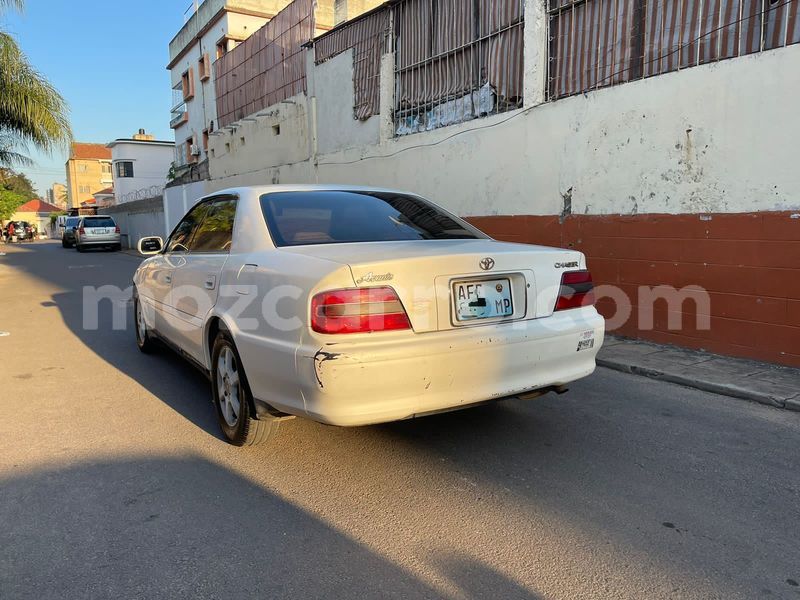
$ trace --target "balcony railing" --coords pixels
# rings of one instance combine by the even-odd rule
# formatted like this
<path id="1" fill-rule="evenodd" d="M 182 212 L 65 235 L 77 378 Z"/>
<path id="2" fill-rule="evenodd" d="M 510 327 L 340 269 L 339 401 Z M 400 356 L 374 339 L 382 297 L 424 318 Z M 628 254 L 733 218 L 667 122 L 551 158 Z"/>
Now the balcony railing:
<path id="1" fill-rule="evenodd" d="M 185 104 L 181 102 L 181 104 L 173 108 L 171 112 L 170 124 L 170 128 L 174 129 L 180 126 L 188 121 L 188 112 Z"/>

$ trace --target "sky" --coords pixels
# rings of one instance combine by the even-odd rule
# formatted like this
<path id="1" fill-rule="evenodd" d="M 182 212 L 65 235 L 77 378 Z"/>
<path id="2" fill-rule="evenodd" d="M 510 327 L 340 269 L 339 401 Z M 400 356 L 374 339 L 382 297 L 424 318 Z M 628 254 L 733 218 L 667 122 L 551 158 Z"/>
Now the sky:
<path id="1" fill-rule="evenodd" d="M 0 27 L 15 37 L 32 64 L 58 89 L 69 105 L 71 123 L 76 141 L 106 143 L 118 138 L 130 137 L 142 127 L 160 139 L 173 140 L 173 134 L 169 126 L 171 98 L 169 74 L 165 67 L 168 62 L 168 43 L 183 25 L 185 12 L 193 0 L 136 0 L 124 1 L 78 0 L 26 0 L 24 13 L 19 14 L 9 11 L 0 17 Z M 42 197 L 53 182 L 66 182 L 64 163 L 68 154 L 66 149 L 47 155 L 31 150 L 27 154 L 37 162 L 33 167 L 19 169 L 31 178 Z"/>

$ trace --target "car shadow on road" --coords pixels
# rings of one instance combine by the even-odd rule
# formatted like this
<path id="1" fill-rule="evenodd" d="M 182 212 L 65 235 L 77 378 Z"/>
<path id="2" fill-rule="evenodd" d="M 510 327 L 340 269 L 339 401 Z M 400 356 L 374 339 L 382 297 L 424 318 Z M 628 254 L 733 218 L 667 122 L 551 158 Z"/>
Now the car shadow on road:
<path id="1" fill-rule="evenodd" d="M 119 252 L 93 252 L 80 254 L 71 249 L 62 249 L 58 243 L 33 244 L 25 253 L 16 249 L 3 257 L 2 265 L 38 279 L 59 291 L 40 301 L 40 306 L 58 311 L 68 331 L 88 349 L 111 366 L 131 378 L 199 428 L 214 437 L 221 439 L 210 397 L 210 390 L 205 376 L 171 351 L 165 348 L 152 355 L 144 355 L 136 349 L 131 293 L 132 277 L 142 258 Z M 100 288 L 109 285 L 119 291 L 115 300 L 102 300 L 98 305 L 97 317 L 85 312 L 88 303 L 84 303 L 84 287 Z M 65 349 L 71 340 L 64 336 Z"/>
<path id="2" fill-rule="evenodd" d="M 123 308 L 116 308 L 125 314 L 125 329 L 113 329 L 113 308 L 111 301 L 104 300 L 100 307 L 97 329 L 86 329 L 79 307 L 80 297 L 72 291 L 52 296 L 52 302 L 61 312 L 65 324 L 84 344 L 110 364 L 143 386 L 167 405 L 198 427 L 213 436 L 222 439 L 213 408 L 208 380 L 204 374 L 166 346 L 158 344 L 154 353 L 145 355 L 137 350 L 133 329 L 133 311 L 130 302 L 126 300 Z"/>
<path id="3" fill-rule="evenodd" d="M 90 462 L 21 474 L 0 479 L 0 524 L 0 594 L 15 598 L 99 598 L 120 597 L 165 598 L 443 598 L 442 592 L 311 514 L 221 466 L 199 457 L 177 458 L 164 457 Z M 441 558 L 446 571 L 468 598 L 489 597 L 537 600 L 535 596 L 496 572 L 465 557 L 451 555 Z"/>

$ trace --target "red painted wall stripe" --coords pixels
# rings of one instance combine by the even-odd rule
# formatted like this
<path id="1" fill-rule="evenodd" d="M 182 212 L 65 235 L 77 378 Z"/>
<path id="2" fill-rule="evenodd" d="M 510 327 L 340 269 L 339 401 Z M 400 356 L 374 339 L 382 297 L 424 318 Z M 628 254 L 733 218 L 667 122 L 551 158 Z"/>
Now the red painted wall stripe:
<path id="1" fill-rule="evenodd" d="M 571 216 L 561 219 L 556 216 L 496 216 L 472 217 L 467 220 L 499 240 L 573 248 L 585 253 L 596 284 L 618 287 L 632 309 L 631 317 L 618 327 L 613 333 L 735 356 L 751 358 L 800 367 L 800 213 L 784 212 L 695 215 Z M 709 308 L 687 300 L 676 310 L 660 300 L 640 307 L 640 287 L 651 288 L 663 285 L 678 288 L 700 286 L 708 292 Z M 616 314 L 619 306 L 610 298 L 600 298 L 597 309 L 608 318 Z M 710 329 L 696 327 L 698 315 L 710 317 Z M 642 328 L 642 314 L 653 322 L 653 329 Z"/>

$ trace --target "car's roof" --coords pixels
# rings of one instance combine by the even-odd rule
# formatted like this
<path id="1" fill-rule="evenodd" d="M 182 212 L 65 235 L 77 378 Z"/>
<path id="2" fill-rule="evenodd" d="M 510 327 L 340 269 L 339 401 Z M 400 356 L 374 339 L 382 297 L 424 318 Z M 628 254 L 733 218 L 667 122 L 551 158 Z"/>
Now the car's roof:
<path id="1" fill-rule="evenodd" d="M 110 215 L 83 215 L 79 218 L 112 218 L 112 216 Z"/>
<path id="2" fill-rule="evenodd" d="M 260 195 L 269 193 L 292 192 L 329 191 L 354 191 L 388 193 L 414 195 L 410 192 L 395 189 L 385 188 L 374 186 L 364 186 L 337 184 L 275 184 L 271 185 L 266 185 L 244 186 L 222 190 L 205 196 L 232 194 L 253 194 Z"/>

